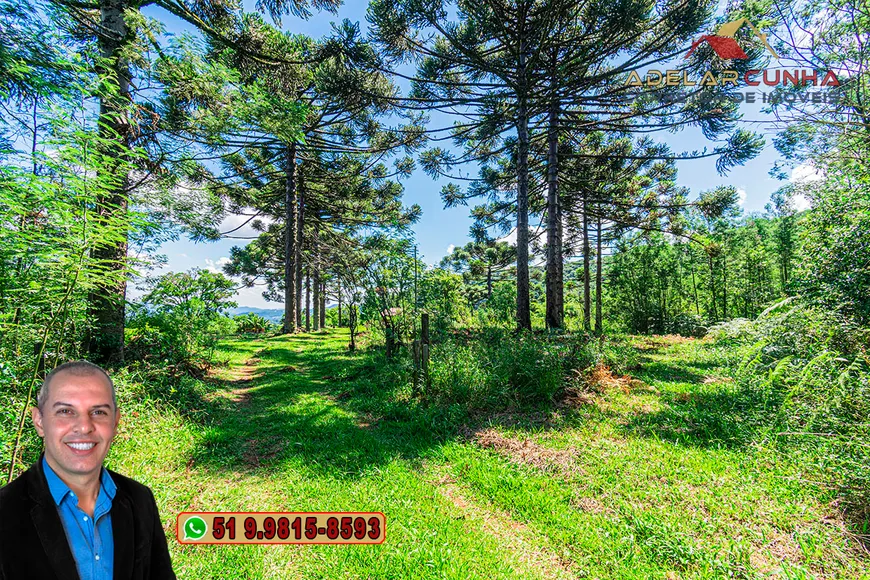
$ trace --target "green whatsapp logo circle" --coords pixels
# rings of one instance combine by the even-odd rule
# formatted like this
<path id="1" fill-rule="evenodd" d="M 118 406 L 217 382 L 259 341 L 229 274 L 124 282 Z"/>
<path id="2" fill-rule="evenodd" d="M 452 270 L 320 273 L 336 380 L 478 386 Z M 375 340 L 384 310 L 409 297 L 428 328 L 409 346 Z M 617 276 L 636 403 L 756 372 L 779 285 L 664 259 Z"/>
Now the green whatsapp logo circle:
<path id="1" fill-rule="evenodd" d="M 205 536 L 208 529 L 205 520 L 198 516 L 192 516 L 186 520 L 183 528 L 184 530 L 184 540 L 200 540 Z"/>

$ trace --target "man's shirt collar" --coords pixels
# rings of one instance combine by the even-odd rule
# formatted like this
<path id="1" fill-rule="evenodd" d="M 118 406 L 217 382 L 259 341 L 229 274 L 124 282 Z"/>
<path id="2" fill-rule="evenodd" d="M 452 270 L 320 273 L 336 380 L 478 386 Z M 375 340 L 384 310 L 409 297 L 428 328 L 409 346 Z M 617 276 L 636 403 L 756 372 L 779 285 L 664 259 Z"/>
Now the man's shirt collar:
<path id="1" fill-rule="evenodd" d="M 49 490 L 56 505 L 59 506 L 68 493 L 73 493 L 70 489 L 53 470 L 43 455 L 42 461 L 45 475 Z M 105 468 L 101 468 L 101 488 L 110 501 L 114 499 L 117 487 L 108 472 Z"/>

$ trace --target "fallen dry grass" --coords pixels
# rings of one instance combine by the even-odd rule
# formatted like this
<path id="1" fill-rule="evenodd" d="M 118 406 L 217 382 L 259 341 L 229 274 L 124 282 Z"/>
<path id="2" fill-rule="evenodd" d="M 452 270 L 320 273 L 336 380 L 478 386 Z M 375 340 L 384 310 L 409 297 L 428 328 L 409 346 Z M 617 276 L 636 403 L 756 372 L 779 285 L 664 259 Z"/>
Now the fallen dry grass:
<path id="1" fill-rule="evenodd" d="M 604 394 L 612 390 L 620 390 L 627 394 L 634 390 L 648 389 L 648 387 L 641 381 L 628 375 L 621 376 L 616 374 L 606 365 L 600 363 L 589 369 L 578 371 L 577 380 L 577 384 L 581 392 L 592 392 L 600 394 Z"/>
<path id="2" fill-rule="evenodd" d="M 660 335 L 640 336 L 635 346 L 638 350 L 645 351 L 655 350 L 679 344 L 683 344 L 698 341 L 704 339 L 699 339 L 672 334 Z"/>
<path id="3" fill-rule="evenodd" d="M 718 376 L 707 376 L 703 378 L 702 384 L 709 385 L 707 384 L 734 383 L 734 379 L 730 377 Z"/>
<path id="4" fill-rule="evenodd" d="M 589 369 L 578 370 L 570 386 L 566 388 L 561 402 L 561 406 L 576 407 L 591 405 L 606 413 L 611 406 L 606 397 L 607 393 L 617 391 L 626 394 L 639 391 L 651 393 L 657 393 L 656 389 L 629 375 L 617 375 L 607 365 L 599 364 Z"/>
<path id="5" fill-rule="evenodd" d="M 498 433 L 495 429 L 489 428 L 476 433 L 474 439 L 481 447 L 494 450 L 514 463 L 522 465 L 528 465 L 547 472 L 553 472 L 573 477 L 584 473 L 583 469 L 576 462 L 577 451 L 574 447 L 564 450 L 551 449 L 535 443 L 529 439 L 519 440 L 510 438 Z"/>

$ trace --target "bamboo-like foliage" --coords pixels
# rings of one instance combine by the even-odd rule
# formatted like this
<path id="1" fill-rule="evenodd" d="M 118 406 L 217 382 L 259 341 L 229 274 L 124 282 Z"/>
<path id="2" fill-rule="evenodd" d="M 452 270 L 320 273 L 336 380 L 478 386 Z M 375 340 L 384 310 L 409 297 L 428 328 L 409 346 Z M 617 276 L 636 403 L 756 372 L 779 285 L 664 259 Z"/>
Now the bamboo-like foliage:
<path id="1" fill-rule="evenodd" d="M 4 431 L 15 431 L 15 439 L 0 450 L 0 464 L 10 477 L 29 462 L 22 460 L 22 450 L 29 447 L 23 429 L 35 389 L 45 369 L 82 356 L 87 337 L 92 331 L 93 319 L 87 315 L 90 297 L 108 284 L 120 284 L 130 275 L 130 271 L 100 257 L 100 249 L 113 246 L 133 232 L 150 227 L 146 216 L 138 212 L 100 214 L 100 200 L 117 187 L 113 174 L 101 171 L 108 164 L 118 163 L 116 158 L 106 154 L 108 144 L 95 128 L 93 120 L 81 124 L 87 111 L 67 109 L 52 118 L 51 130 L 40 142 L 47 152 L 31 158 L 38 170 L 30 169 L 21 161 L 31 156 L 15 155 L 19 161 L 3 166 L 0 175 L 0 299 L 0 394 L 4 401 Z M 126 163 L 130 164 L 137 153 L 133 151 Z M 16 427 L 8 430 L 13 414 Z"/>

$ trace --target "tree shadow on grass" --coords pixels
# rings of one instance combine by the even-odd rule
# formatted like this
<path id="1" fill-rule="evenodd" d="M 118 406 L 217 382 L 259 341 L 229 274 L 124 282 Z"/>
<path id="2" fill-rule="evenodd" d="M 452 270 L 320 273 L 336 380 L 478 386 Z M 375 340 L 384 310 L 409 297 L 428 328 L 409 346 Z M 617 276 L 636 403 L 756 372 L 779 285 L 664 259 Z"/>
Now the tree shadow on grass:
<path id="1" fill-rule="evenodd" d="M 678 365 L 642 358 L 637 370 L 632 372 L 633 376 L 647 383 L 655 381 L 700 384 L 709 376 L 701 373 L 705 370 L 712 371 L 720 366 L 713 363 L 694 363 L 682 365 Z M 697 370 L 702 372 L 695 372 Z"/>
<path id="2" fill-rule="evenodd" d="M 263 374 L 245 385 L 249 396 L 244 404 L 218 410 L 210 417 L 204 436 L 194 449 L 192 459 L 194 464 L 208 469 L 242 471 L 279 470 L 289 465 L 295 470 L 322 477 L 357 478 L 398 458 L 415 458 L 440 443 L 437 433 L 425 427 L 416 411 L 418 405 L 403 395 L 402 371 L 400 363 L 386 364 L 376 352 L 346 353 L 336 344 L 300 351 L 300 346 L 314 338 L 305 335 L 280 338 L 269 343 L 261 353 L 258 369 Z M 332 339 L 331 335 L 321 335 L 316 340 Z M 221 388 L 231 388 L 231 382 Z"/>
<path id="3" fill-rule="evenodd" d="M 388 362 L 378 349 L 348 353 L 344 348 L 346 336 L 332 332 L 316 337 L 322 344 L 312 345 L 310 336 L 290 336 L 270 340 L 261 351 L 257 370 L 263 374 L 244 384 L 246 400 L 213 402 L 204 435 L 192 452 L 192 465 L 210 470 L 254 473 L 295 472 L 310 477 L 356 480 L 396 460 L 417 461 L 450 440 L 471 438 L 478 429 L 495 426 L 533 432 L 559 429 L 577 421 L 594 421 L 604 416 L 616 419 L 616 429 L 626 435 L 653 438 L 689 447 L 719 449 L 741 449 L 757 442 L 759 431 L 773 426 L 782 400 L 761 400 L 763 395 L 739 389 L 734 383 L 705 384 L 697 363 L 688 369 L 654 361 L 644 366 L 646 380 L 678 381 L 698 385 L 692 392 L 660 392 L 661 410 L 634 414 L 588 408 L 568 409 L 550 403 L 534 408 L 471 413 L 462 405 L 420 404 L 411 394 L 407 355 Z M 860 533 L 866 519 L 861 519 L 860 510 L 849 509 L 846 515 L 849 528 Z M 218 390 L 238 390 L 240 384 L 226 381 Z"/>
<path id="4" fill-rule="evenodd" d="M 622 421 L 622 429 L 628 434 L 652 437 L 686 446 L 708 448 L 743 448 L 756 441 L 760 430 L 772 426 L 776 418 L 776 410 L 782 401 L 769 398 L 765 400 L 761 394 L 741 389 L 733 383 L 716 383 L 688 392 L 666 392 L 659 395 L 661 407 L 658 411 L 633 414 L 628 422 Z"/>
<path id="5" fill-rule="evenodd" d="M 225 353 L 248 353 L 253 350 L 250 348 L 245 348 L 237 343 L 241 341 L 237 337 L 233 337 L 233 341 L 224 341 L 222 342 L 220 350 Z M 264 342 L 264 340 L 260 340 L 253 338 L 249 342 Z"/>

